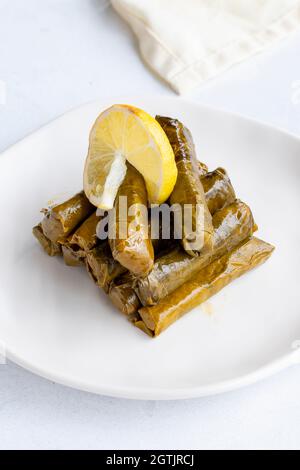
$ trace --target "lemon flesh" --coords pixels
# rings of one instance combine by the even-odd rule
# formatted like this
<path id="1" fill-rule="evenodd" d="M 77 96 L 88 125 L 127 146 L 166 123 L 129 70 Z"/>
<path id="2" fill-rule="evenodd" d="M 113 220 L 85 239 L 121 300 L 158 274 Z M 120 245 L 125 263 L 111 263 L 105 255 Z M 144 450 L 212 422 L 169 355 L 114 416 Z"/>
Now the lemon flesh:
<path id="1" fill-rule="evenodd" d="M 154 204 L 161 204 L 168 199 L 175 185 L 177 177 L 177 169 L 173 150 L 165 133 L 157 121 L 143 110 L 127 105 L 114 105 L 103 112 L 99 115 L 90 133 L 89 149 L 84 172 L 84 188 L 86 195 L 92 204 L 99 208 L 107 210 L 112 209 L 117 192 L 126 174 L 126 161 L 132 164 L 143 176 L 146 184 L 149 203 Z"/>

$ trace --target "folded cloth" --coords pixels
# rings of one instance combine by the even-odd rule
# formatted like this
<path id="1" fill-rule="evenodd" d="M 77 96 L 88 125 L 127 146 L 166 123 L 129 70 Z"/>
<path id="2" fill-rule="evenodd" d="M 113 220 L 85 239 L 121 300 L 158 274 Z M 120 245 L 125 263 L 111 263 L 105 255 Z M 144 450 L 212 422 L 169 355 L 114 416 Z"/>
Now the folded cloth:
<path id="1" fill-rule="evenodd" d="M 300 27 L 300 0 L 111 0 L 113 7 L 129 24 L 138 38 L 141 55 L 150 68 L 170 84 L 173 89 L 180 94 L 191 90 L 203 82 L 216 76 L 230 67 L 257 53 L 286 36 Z"/>

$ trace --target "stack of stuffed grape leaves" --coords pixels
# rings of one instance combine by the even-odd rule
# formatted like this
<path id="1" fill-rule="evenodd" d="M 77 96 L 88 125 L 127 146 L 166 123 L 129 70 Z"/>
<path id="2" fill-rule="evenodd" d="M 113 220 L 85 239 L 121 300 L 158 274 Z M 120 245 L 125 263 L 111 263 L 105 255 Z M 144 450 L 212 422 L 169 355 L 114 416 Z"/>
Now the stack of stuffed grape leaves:
<path id="1" fill-rule="evenodd" d="M 115 307 L 134 325 L 153 338 L 157 336 L 182 316 L 204 302 L 239 277 L 265 262 L 272 254 L 275 247 L 253 236 L 258 229 L 251 210 L 247 204 L 238 199 L 228 174 L 222 167 L 210 172 L 207 165 L 198 161 L 191 132 L 177 119 L 157 115 L 156 119 L 165 133 L 173 150 L 178 173 L 176 184 L 168 200 L 162 205 L 150 206 L 147 191 L 147 186 L 141 173 L 127 161 L 125 176 L 119 187 L 113 208 L 101 214 L 82 191 L 64 202 L 43 210 L 43 219 L 33 229 L 33 234 L 49 257 L 62 256 L 67 266 L 84 266 L 95 285 L 106 293 Z M 154 236 L 154 223 L 151 217 L 155 211 L 162 217 L 163 209 L 169 211 L 166 233 L 162 228 L 164 221 L 159 220 L 159 233 Z M 106 240 L 99 236 L 99 226 L 107 219 L 110 224 Z M 183 215 L 183 209 L 189 208 L 190 224 Z M 127 208 L 124 214 L 124 202 Z"/>

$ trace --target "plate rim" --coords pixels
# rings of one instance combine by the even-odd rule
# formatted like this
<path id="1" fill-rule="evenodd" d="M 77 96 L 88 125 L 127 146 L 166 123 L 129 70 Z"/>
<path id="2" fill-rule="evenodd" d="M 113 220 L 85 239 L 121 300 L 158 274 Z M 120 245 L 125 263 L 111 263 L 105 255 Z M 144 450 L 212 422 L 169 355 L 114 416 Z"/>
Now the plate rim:
<path id="1" fill-rule="evenodd" d="M 295 140 L 300 144 L 300 135 L 299 135 L 279 126 L 268 122 L 262 119 L 257 119 L 251 116 L 246 115 L 237 111 L 228 110 L 215 106 L 193 101 L 194 100 L 181 96 L 169 96 L 152 94 L 145 97 L 148 99 L 157 99 L 165 101 L 173 101 L 175 100 L 184 102 L 194 106 L 200 107 L 205 110 L 241 119 L 245 122 L 249 122 L 267 128 L 265 129 L 273 130 L 279 133 Z M 0 158 L 4 158 L 9 152 L 38 134 L 41 133 L 49 127 L 55 122 L 79 110 L 97 104 L 95 103 L 112 102 L 121 102 L 125 103 L 130 101 L 141 100 L 145 98 L 141 93 L 129 96 L 117 95 L 110 98 L 102 97 L 84 102 L 82 104 L 69 108 L 67 111 L 60 113 L 55 117 L 20 139 L 0 152 Z"/>
<path id="2" fill-rule="evenodd" d="M 33 365 L 26 361 L 20 358 L 8 349 L 6 351 L 6 358 L 13 362 L 18 366 L 42 378 L 66 387 L 80 391 L 108 397 L 143 401 L 147 400 L 154 401 L 165 401 L 194 399 L 220 395 L 250 386 L 267 379 L 286 369 L 296 365 L 300 365 L 300 355 L 298 350 L 288 353 L 277 359 L 257 369 L 253 372 L 239 376 L 239 377 L 203 386 L 184 388 L 177 388 L 172 391 L 170 389 L 160 388 L 146 389 L 148 388 L 119 387 L 121 386 L 114 387 L 110 385 L 97 385 L 85 384 L 74 378 L 66 378 L 57 374 L 53 374 Z"/>

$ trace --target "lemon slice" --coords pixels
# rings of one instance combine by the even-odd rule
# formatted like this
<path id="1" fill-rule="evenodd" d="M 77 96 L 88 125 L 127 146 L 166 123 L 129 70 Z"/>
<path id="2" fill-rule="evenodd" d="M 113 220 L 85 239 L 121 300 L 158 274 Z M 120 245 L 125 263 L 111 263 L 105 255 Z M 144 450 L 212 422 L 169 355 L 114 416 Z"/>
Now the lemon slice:
<path id="1" fill-rule="evenodd" d="M 160 204 L 167 200 L 174 188 L 177 177 L 177 169 L 173 150 L 165 133 L 157 121 L 143 110 L 127 105 L 114 105 L 100 114 L 91 130 L 89 144 L 89 149 L 84 172 L 84 188 L 86 195 L 92 204 L 99 208 L 107 210 L 112 209 L 118 189 L 126 174 L 126 160 L 134 166 L 143 176 L 147 187 L 149 203 Z"/>

